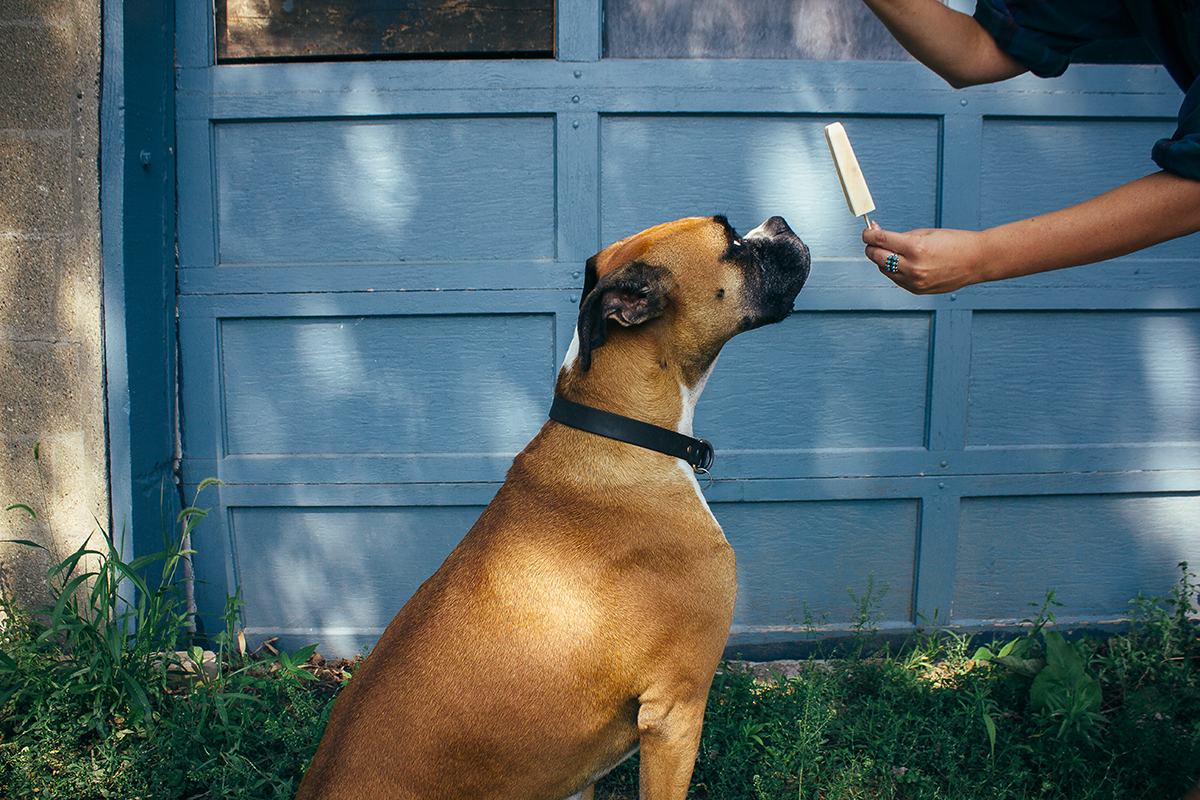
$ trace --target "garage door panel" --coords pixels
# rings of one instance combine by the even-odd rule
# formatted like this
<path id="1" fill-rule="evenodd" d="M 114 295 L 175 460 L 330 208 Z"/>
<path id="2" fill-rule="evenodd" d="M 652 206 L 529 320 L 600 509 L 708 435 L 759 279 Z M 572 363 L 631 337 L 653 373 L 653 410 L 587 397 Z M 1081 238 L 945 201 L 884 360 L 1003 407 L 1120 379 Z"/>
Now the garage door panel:
<path id="1" fill-rule="evenodd" d="M 1001 619 L 1017 621 L 1031 616 L 1051 589 L 1063 606 L 1054 610 L 1064 619 L 1115 619 L 1128 611 L 1128 602 L 1140 593 L 1165 597 L 1181 575 L 1174 565 L 1195 553 L 1195 525 L 1200 516 L 1200 497 L 1194 494 L 1134 495 L 1100 495 L 964 498 L 961 502 L 953 613 L 959 624 Z"/>
<path id="2" fill-rule="evenodd" d="M 237 575 L 246 603 L 246 624 L 255 630 L 276 632 L 292 629 L 376 630 L 377 636 L 413 592 L 433 573 L 478 517 L 483 508 L 474 505 L 377 508 L 231 508 L 230 514 Z"/>
<path id="3" fill-rule="evenodd" d="M 806 612 L 814 624 L 845 628 L 861 607 L 855 596 L 883 623 L 911 623 L 920 501 L 911 499 L 759 503 L 713 503 L 712 509 L 739 558 L 738 602 L 735 614 L 735 632 L 746 633 L 750 629 L 780 626 L 803 630 Z"/>
<path id="4" fill-rule="evenodd" d="M 956 623 L 1024 616 L 1048 585 L 1057 585 L 1073 619 L 1122 608 L 1132 587 L 1166 586 L 1179 555 L 1193 555 L 1200 437 L 1200 331 L 1194 237 L 1100 265 L 928 297 L 906 294 L 863 258 L 860 220 L 849 214 L 822 132 L 827 123 L 845 124 L 880 209 L 871 218 L 891 230 L 988 225 L 1060 207 L 1154 170 L 1148 148 L 1170 130 L 1180 97 L 1167 76 L 1133 67 L 1073 67 L 1065 80 L 1022 79 L 953 93 L 916 63 L 625 59 L 593 61 L 399 62 L 183 67 L 178 106 L 180 411 L 184 483 L 220 477 L 219 500 L 197 535 L 203 609 L 219 614 L 225 589 L 243 588 L 249 634 L 299 646 L 317 640 L 326 655 L 352 655 L 368 643 L 468 528 L 544 419 L 578 311 L 584 259 L 608 243 L 679 216 L 725 213 L 743 233 L 775 213 L 785 217 L 813 250 L 813 274 L 790 319 L 730 341 L 696 409 L 695 430 L 718 448 L 712 481 L 700 481 L 739 558 L 740 597 L 731 644 L 798 642 L 808 620 L 844 632 L 868 592 L 880 626 L 903 630 L 922 615 Z"/>
<path id="5" fill-rule="evenodd" d="M 517 452 L 527 443 L 543 422 L 555 371 L 554 315 L 493 315 L 230 319 L 221 322 L 222 389 L 228 454 L 291 454 L 474 453 Z"/>
<path id="6" fill-rule="evenodd" d="M 774 214 L 785 217 L 818 258 L 861 257 L 860 221 L 849 214 L 822 129 L 835 119 L 816 116 L 602 116 L 600 138 L 602 239 L 608 243 L 663 221 L 685 216 L 725 213 L 742 233 Z M 880 222 L 895 230 L 933 226 L 937 218 L 939 124 L 935 119 L 892 117 L 842 118 L 881 212 Z"/>
<path id="7" fill-rule="evenodd" d="M 485 259 L 547 259 L 555 256 L 555 153 L 553 116 L 516 116 L 268 121 L 219 123 L 215 127 L 219 252 L 220 263 L 326 263 Z"/>
<path id="8" fill-rule="evenodd" d="M 1073 311 L 1069 312 L 976 312 L 973 318 L 968 443 L 973 446 L 1177 442 L 1200 442 L 1200 312 Z"/>
<path id="9" fill-rule="evenodd" d="M 857 312 L 795 313 L 784 322 L 740 335 L 726 345 L 696 410 L 695 429 L 698 435 L 710 435 L 721 450 L 803 450 L 823 448 L 920 448 L 925 443 L 932 321 L 929 313 Z"/>
<path id="10" fill-rule="evenodd" d="M 1150 157 L 1151 148 L 1158 139 L 1172 135 L 1176 120 L 1044 119 L 987 118 L 983 123 L 980 214 L 982 227 L 990 227 L 1060 209 L 1079 203 L 1128 182 L 1160 170 Z M 1200 235 L 1193 235 L 1140 252 L 1138 258 L 1180 258 L 1194 260 L 1200 245 Z"/>

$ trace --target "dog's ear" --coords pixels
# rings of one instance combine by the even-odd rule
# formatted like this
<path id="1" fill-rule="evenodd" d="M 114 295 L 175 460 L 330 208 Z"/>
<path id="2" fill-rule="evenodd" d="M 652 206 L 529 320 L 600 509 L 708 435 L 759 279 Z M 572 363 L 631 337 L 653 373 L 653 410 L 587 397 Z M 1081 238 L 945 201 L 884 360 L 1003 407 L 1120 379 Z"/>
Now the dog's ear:
<path id="1" fill-rule="evenodd" d="M 597 263 L 598 256 L 593 256 L 586 260 L 584 282 L 580 299 L 580 307 L 582 308 L 588 297 L 598 282 Z"/>
<path id="2" fill-rule="evenodd" d="M 590 368 L 592 351 L 604 344 L 607 336 L 607 321 L 611 319 L 626 327 L 640 324 L 658 316 L 665 310 L 671 286 L 670 274 L 667 270 L 638 261 L 631 262 L 597 279 L 594 259 L 589 259 L 578 321 L 579 351 L 579 364 L 584 371 Z"/>

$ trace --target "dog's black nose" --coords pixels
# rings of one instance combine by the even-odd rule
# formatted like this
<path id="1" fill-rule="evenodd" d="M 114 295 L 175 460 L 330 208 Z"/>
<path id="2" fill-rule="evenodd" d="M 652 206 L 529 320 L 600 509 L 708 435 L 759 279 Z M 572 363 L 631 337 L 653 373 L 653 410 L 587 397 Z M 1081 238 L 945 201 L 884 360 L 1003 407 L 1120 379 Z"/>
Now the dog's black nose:
<path id="1" fill-rule="evenodd" d="M 782 235 L 787 235 L 796 236 L 784 219 L 779 216 L 771 216 L 762 226 L 763 231 L 772 237 L 776 237 Z"/>

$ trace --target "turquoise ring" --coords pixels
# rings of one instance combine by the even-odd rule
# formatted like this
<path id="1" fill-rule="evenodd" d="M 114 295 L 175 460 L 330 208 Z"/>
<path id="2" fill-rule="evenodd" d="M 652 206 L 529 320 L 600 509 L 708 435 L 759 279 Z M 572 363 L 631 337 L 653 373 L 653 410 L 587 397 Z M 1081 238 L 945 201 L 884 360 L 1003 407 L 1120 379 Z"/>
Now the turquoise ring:
<path id="1" fill-rule="evenodd" d="M 893 253 L 887 257 L 884 268 L 886 272 L 894 274 L 899 272 L 898 263 L 899 254 Z"/>

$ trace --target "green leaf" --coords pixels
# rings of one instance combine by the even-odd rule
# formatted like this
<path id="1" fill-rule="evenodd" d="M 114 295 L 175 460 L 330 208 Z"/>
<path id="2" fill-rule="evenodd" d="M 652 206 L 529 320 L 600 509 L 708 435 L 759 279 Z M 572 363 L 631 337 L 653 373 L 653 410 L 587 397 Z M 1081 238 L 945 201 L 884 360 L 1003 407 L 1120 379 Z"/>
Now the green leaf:
<path id="1" fill-rule="evenodd" d="M 39 519 L 36 512 L 31 506 L 24 504 L 18 503 L 6 507 L 5 511 L 10 511 L 16 509 L 20 509 L 25 511 L 35 520 Z M 30 544 L 36 547 L 41 547 L 37 545 L 31 542 L 19 542 L 21 543 Z"/>
<path id="2" fill-rule="evenodd" d="M 62 615 L 64 613 L 66 605 L 70 602 L 76 589 L 86 580 L 94 575 L 94 573 L 86 573 L 78 576 L 67 584 L 61 591 L 52 613 L 52 627 L 56 627 L 60 624 Z"/>
<path id="3" fill-rule="evenodd" d="M 47 573 L 47 581 L 49 582 L 60 575 L 65 577 L 71 575 L 75 570 L 79 562 L 84 556 L 91 555 L 97 556 L 103 558 L 104 554 L 98 551 L 88 549 L 88 545 L 91 538 L 83 543 L 77 551 L 57 565 L 52 567 Z"/>
<path id="4" fill-rule="evenodd" d="M 267 702 L 264 698 L 240 692 L 222 692 L 220 696 L 230 700 L 238 700 L 245 701 L 262 706 L 266 706 Z"/>
<path id="5" fill-rule="evenodd" d="M 168 550 L 164 550 L 137 558 L 126 566 L 131 570 L 135 572 L 150 564 L 169 558 L 173 554 Z"/>
<path id="6" fill-rule="evenodd" d="M 1041 658 L 1029 659 L 1011 655 L 993 659 L 993 663 L 1003 666 L 1019 674 L 1029 677 L 1036 677 L 1043 669 L 1046 662 Z"/>
<path id="7" fill-rule="evenodd" d="M 991 650 L 984 646 L 980 646 L 975 652 L 970 660 L 975 661 L 989 661 L 996 658 L 996 654 Z"/>
<path id="8" fill-rule="evenodd" d="M 133 584 L 143 602 L 147 596 L 151 594 L 147 584 L 137 570 L 138 568 L 131 564 L 126 564 L 118 560 L 114 560 L 112 564 L 121 574 Z M 138 559 L 135 564 L 143 559 Z"/>
<path id="9" fill-rule="evenodd" d="M 1052 713 L 1061 713 L 1066 705 L 1066 692 L 1062 681 L 1055 670 L 1045 669 L 1036 676 L 1030 688 L 1030 698 L 1031 708 L 1036 711 L 1048 710 Z"/>
<path id="10" fill-rule="evenodd" d="M 127 673 L 123 673 L 122 676 L 124 684 L 134 699 L 137 705 L 143 712 L 147 721 L 151 720 L 152 714 L 152 710 L 150 701 L 144 689 L 132 676 Z"/>
<path id="11" fill-rule="evenodd" d="M 990 745 L 992 757 L 994 758 L 997 735 L 997 730 L 995 722 L 993 718 L 990 714 L 984 714 L 983 718 Z"/>
<path id="12" fill-rule="evenodd" d="M 0 695 L 0 709 L 2 709 L 8 702 L 22 687 L 22 686 L 19 682 L 6 692 Z"/>
<path id="13" fill-rule="evenodd" d="M 1084 703 L 1084 710 L 1090 713 L 1096 714 L 1100 713 L 1102 702 L 1102 693 L 1101 686 L 1098 680 L 1090 676 L 1085 676 L 1085 680 L 1080 690 L 1079 694 Z"/>
<path id="14" fill-rule="evenodd" d="M 1065 671 L 1071 670 L 1077 665 L 1082 667 L 1082 661 L 1079 655 L 1071 645 L 1067 643 L 1062 634 L 1056 631 L 1045 631 L 1044 638 L 1047 655 L 1047 663 L 1048 667 Z"/>
<path id="15" fill-rule="evenodd" d="M 293 663 L 304 664 L 309 660 L 315 652 L 318 644 L 313 643 L 293 653 L 292 657 Z"/>
<path id="16" fill-rule="evenodd" d="M 195 507 L 188 507 L 180 511 L 177 517 L 177 524 L 181 524 L 193 517 L 202 519 L 208 515 L 208 510 Z"/>
<path id="17" fill-rule="evenodd" d="M 109 655 L 114 663 L 120 663 L 124 642 L 124 637 L 119 629 L 115 626 L 107 626 L 106 636 Z"/>
<path id="18" fill-rule="evenodd" d="M 27 540 L 3 540 L 9 543 L 13 543 L 21 545 L 36 548 L 48 552 L 47 548 L 40 544 L 39 543 Z"/>

